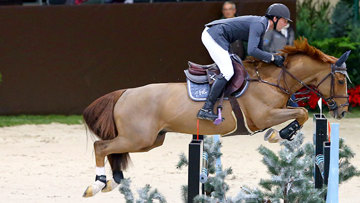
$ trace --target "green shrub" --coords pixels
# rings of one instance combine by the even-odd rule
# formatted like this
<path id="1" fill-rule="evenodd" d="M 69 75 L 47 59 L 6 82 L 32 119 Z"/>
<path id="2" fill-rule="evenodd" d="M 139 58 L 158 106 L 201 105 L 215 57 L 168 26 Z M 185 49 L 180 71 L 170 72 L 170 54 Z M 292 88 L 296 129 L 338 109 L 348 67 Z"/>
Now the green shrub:
<path id="1" fill-rule="evenodd" d="M 298 3 L 297 8 L 297 35 L 298 37 L 302 36 L 308 39 L 309 43 L 313 45 L 325 53 L 339 58 L 345 51 L 350 50 L 352 51 L 346 63 L 348 68 L 348 72 L 353 84 L 350 84 L 350 88 L 360 84 L 360 72 L 359 68 L 360 52 L 360 25 L 353 22 L 353 0 L 340 0 L 336 5 L 334 9 L 331 7 L 328 0 L 317 1 L 309 0 L 305 0 L 301 3 Z M 331 15 L 331 21 L 330 18 L 330 13 Z"/>
<path id="2" fill-rule="evenodd" d="M 330 13 L 331 9 L 330 4 L 328 0 L 320 1 L 305 0 L 301 3 L 297 3 L 297 22 L 296 26 L 297 32 L 297 37 L 301 36 L 305 37 L 310 41 L 318 39 L 322 39 L 330 37 Z"/>
<path id="3" fill-rule="evenodd" d="M 331 20 L 330 31 L 332 37 L 341 37 L 348 36 L 348 33 L 351 32 L 353 24 L 353 13 L 352 4 L 343 0 L 344 1 L 339 1 L 336 5 L 332 14 Z"/>

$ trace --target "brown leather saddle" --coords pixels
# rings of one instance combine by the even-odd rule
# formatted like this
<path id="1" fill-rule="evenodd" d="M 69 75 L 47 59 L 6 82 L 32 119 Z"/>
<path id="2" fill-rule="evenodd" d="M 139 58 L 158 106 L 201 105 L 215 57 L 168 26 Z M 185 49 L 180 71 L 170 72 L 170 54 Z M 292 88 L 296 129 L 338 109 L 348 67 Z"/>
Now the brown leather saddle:
<path id="1" fill-rule="evenodd" d="M 248 74 L 243 65 L 240 58 L 236 55 L 231 55 L 231 59 L 233 64 L 234 74 L 230 81 L 226 85 L 223 96 L 220 100 L 220 106 L 225 95 L 229 100 L 235 115 L 237 119 L 237 127 L 236 131 L 231 133 L 230 135 L 246 135 L 250 134 L 247 128 L 246 129 L 244 118 L 240 106 L 235 98 L 234 93 L 241 91 L 244 89 L 246 90 L 247 86 L 246 84 L 247 82 Z M 184 71 L 187 79 L 195 83 L 208 83 L 211 85 L 215 80 L 216 76 L 220 74 L 220 71 L 216 64 L 205 65 L 201 65 L 188 61 L 189 68 Z"/>
<path id="2" fill-rule="evenodd" d="M 209 83 L 211 86 L 214 81 L 215 81 L 215 77 L 220 74 L 220 71 L 218 67 L 214 62 L 214 64 L 206 65 L 200 65 L 189 61 L 188 63 L 189 67 L 185 72 L 186 77 L 193 82 L 198 83 Z M 231 55 L 231 59 L 233 64 L 234 71 L 234 75 L 233 76 L 227 84 L 224 91 L 224 95 L 229 97 L 232 93 L 240 91 L 244 88 L 245 81 L 247 77 L 247 73 L 244 66 L 243 65 L 240 58 L 236 55 Z"/>

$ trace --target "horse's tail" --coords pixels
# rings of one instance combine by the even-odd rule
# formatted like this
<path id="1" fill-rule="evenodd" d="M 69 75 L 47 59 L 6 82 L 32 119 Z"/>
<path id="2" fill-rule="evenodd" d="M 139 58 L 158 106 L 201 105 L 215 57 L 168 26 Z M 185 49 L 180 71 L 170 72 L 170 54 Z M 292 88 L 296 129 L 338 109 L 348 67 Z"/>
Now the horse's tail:
<path id="1" fill-rule="evenodd" d="M 126 90 L 119 90 L 107 94 L 97 99 L 93 102 L 84 110 L 83 114 L 83 118 L 88 128 L 95 135 L 102 140 L 107 140 L 114 139 L 118 134 L 115 122 L 113 113 L 114 111 L 114 107 L 117 101 L 120 97 Z M 113 171 L 125 170 L 127 167 L 129 159 L 129 153 L 122 153 L 120 154 L 111 154 L 107 156 L 110 164 Z"/>

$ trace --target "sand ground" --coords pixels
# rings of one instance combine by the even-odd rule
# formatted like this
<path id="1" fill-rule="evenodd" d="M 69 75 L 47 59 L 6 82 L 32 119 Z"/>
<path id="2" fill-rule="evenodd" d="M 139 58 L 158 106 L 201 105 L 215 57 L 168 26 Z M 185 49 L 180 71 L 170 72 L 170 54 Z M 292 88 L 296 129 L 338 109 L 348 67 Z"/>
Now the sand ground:
<path id="1" fill-rule="evenodd" d="M 85 129 L 83 125 L 67 125 L 54 123 L 47 125 L 26 125 L 0 128 L 0 155 L 1 159 L 0 170 L 0 196 L 1 202 L 121 202 L 125 202 L 122 196 L 117 189 L 109 193 L 101 193 L 91 198 L 82 198 L 82 194 L 88 185 L 92 183 L 95 177 L 95 162 L 91 139 L 87 138 Z M 153 188 L 157 188 L 166 198 L 171 203 L 182 202 L 180 195 L 180 189 L 181 185 L 187 184 L 187 170 L 177 170 L 175 166 L 178 161 L 180 152 L 187 153 L 191 135 L 168 133 L 163 146 L 146 153 L 139 153 L 131 154 L 133 164 L 123 175 L 132 179 L 132 187 L 134 192 L 146 184 L 150 184 Z M 231 189 L 227 195 L 235 196 L 241 185 L 256 186 L 261 178 L 269 178 L 265 167 L 261 162 L 262 156 L 256 151 L 260 144 L 275 150 L 281 149 L 278 144 L 269 144 L 263 140 L 263 132 L 253 136 L 237 136 L 221 138 L 223 144 L 222 151 L 223 155 L 222 160 L 224 167 L 232 167 L 234 174 L 227 180 Z M 347 144 L 359 155 L 360 151 L 360 119 L 344 119 L 340 121 L 329 119 L 330 122 L 340 122 L 340 136 L 345 138 Z M 360 178 L 354 178 L 340 186 L 339 191 L 340 202 L 359 202 L 358 195 L 360 188 Z M 310 118 L 302 130 L 305 135 L 305 142 L 312 142 L 313 125 Z M 360 169 L 360 160 L 357 155 L 352 162 L 356 167 Z M 109 166 L 107 166 L 108 175 L 110 173 Z"/>

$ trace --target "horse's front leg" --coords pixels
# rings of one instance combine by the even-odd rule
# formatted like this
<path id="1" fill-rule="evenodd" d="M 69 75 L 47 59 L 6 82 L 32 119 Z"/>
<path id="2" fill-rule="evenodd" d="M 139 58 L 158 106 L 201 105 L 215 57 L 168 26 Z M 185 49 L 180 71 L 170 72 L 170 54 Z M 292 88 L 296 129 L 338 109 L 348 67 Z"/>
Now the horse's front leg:
<path id="1" fill-rule="evenodd" d="M 308 119 L 308 112 L 305 108 L 301 107 L 289 107 L 286 109 L 274 109 L 270 111 L 269 110 L 269 115 L 267 119 L 267 126 L 272 126 L 277 125 L 292 119 L 296 119 L 284 128 L 279 131 L 276 130 L 271 128 L 266 132 L 264 138 L 268 141 L 272 143 L 275 143 L 282 139 L 292 140 L 292 138 Z"/>

